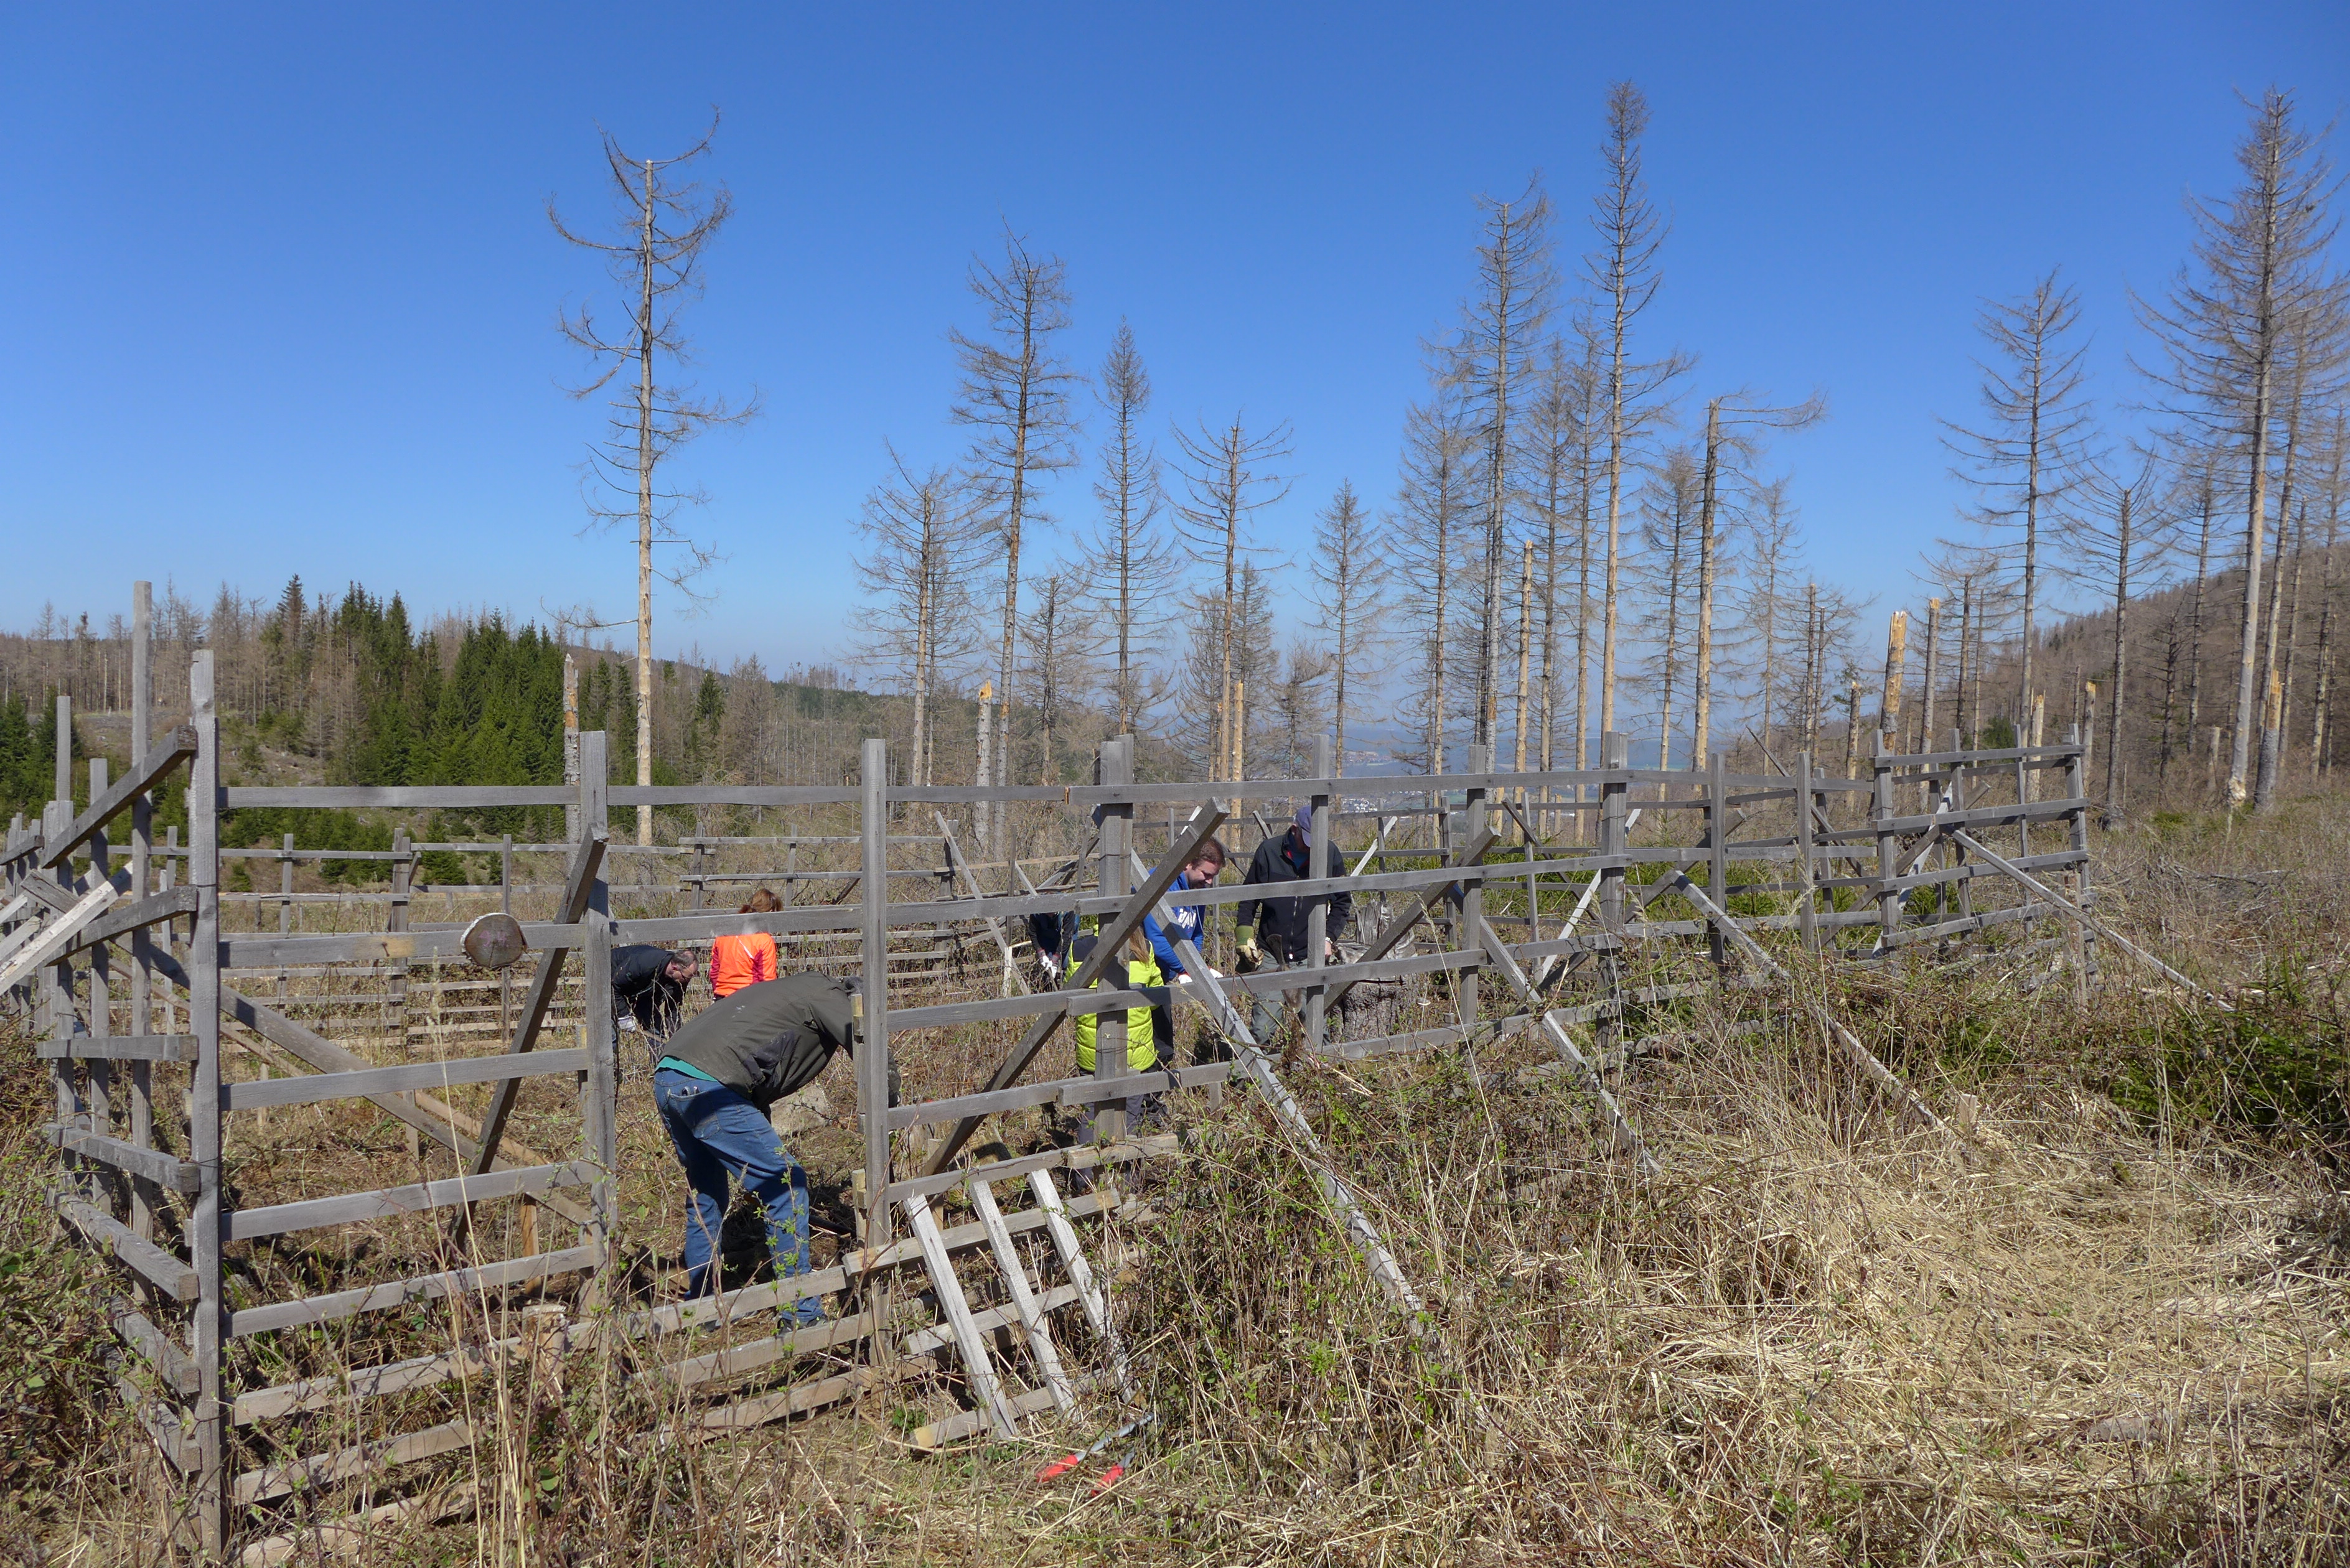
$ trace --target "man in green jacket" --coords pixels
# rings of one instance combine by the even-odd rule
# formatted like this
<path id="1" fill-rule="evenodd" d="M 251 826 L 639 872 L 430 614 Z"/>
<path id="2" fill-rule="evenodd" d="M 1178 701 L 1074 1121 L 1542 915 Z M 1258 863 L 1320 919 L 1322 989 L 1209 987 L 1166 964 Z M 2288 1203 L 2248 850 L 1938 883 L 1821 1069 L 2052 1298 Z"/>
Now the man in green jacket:
<path id="1" fill-rule="evenodd" d="M 716 1293 L 720 1277 L 714 1248 L 728 1204 L 730 1174 L 762 1201 L 775 1272 L 785 1279 L 811 1271 L 806 1174 L 767 1118 L 770 1105 L 816 1079 L 837 1050 L 855 1047 L 855 983 L 816 972 L 804 972 L 742 987 L 680 1027 L 667 1041 L 651 1078 L 658 1108 L 693 1193 L 683 1249 L 690 1297 Z M 824 1320 L 821 1304 L 810 1297 L 782 1314 L 788 1326 L 802 1326 Z"/>

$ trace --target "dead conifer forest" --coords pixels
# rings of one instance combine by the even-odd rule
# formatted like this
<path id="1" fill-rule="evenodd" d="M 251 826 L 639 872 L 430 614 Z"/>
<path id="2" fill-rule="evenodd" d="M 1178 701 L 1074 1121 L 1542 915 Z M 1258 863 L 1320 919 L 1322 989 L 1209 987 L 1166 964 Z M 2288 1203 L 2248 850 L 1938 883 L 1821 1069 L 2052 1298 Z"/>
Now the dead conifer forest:
<path id="1" fill-rule="evenodd" d="M 665 161 L 607 139 L 609 211 L 567 193 L 553 225 L 608 273 L 609 315 L 568 303 L 592 532 L 629 611 L 468 609 L 228 550 L 217 586 L 83 571 L 0 643 L 0 1558 L 27 1563 L 2313 1563 L 2350 1562 L 2350 784 L 2335 774 L 2350 607 L 2350 285 L 2334 130 L 2282 88 L 2244 97 L 2229 187 L 2189 200 L 2191 248 L 2126 299 L 2127 341 L 2093 338 L 2064 257 L 1981 284 L 1970 383 L 1934 431 L 1961 507 L 1910 536 L 1897 590 L 1808 537 L 1792 443 L 1838 417 L 1834 386 L 1731 384 L 1655 323 L 1676 282 L 1675 195 L 1650 174 L 1651 105 L 1627 80 L 1579 109 L 1589 162 L 1461 203 L 1457 289 L 1381 472 L 1297 493 L 1296 430 L 1276 407 L 1164 408 L 1146 335 L 1121 323 L 1098 364 L 1072 360 L 1073 321 L 1119 307 L 1030 230 L 978 236 L 961 317 L 936 324 L 951 460 L 887 445 L 854 516 L 856 593 L 816 663 L 703 655 L 665 606 L 719 586 L 676 493 L 698 437 L 762 415 L 683 379 L 702 292 L 726 289 L 724 124 Z M 794 970 L 860 977 L 858 1044 L 772 1111 L 812 1201 L 813 1327 L 746 1197 L 725 1218 L 713 1296 L 687 1294 L 683 1178 L 648 1085 L 654 1062 L 602 972 L 617 942 L 686 949 L 764 931 Z M 1331 867 L 1297 949 L 1255 972 L 1239 874 L 1291 846 Z M 1095 988 L 1128 929 L 1171 932 L 1186 896 L 1202 919 L 1172 1002 Z M 1211 828 L 1231 854 L 1217 889 L 1176 879 Z M 468 934 L 504 918 L 531 950 L 493 961 Z M 1304 504 L 1311 539 L 1275 538 L 1268 519 Z"/>

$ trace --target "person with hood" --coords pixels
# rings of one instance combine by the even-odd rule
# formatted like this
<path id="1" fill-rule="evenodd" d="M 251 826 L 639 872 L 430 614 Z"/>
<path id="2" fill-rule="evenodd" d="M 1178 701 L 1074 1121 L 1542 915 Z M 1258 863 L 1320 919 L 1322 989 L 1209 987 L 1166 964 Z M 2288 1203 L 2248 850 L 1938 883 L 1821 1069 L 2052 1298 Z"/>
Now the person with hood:
<path id="1" fill-rule="evenodd" d="M 666 1038 L 679 1024 L 685 992 L 698 972 L 698 964 L 691 951 L 677 951 L 649 944 L 618 946 L 611 951 L 611 980 L 615 1011 L 624 1028 L 631 1025 L 655 1042 Z"/>
<path id="2" fill-rule="evenodd" d="M 1327 905 L 1325 961 L 1335 954 L 1335 942 L 1347 929 L 1352 917 L 1352 895 L 1341 892 L 1306 896 L 1264 896 L 1239 904 L 1235 910 L 1237 951 L 1242 971 L 1295 968 L 1308 962 L 1308 915 L 1318 903 Z M 1339 877 L 1346 870 L 1334 840 L 1320 869 L 1311 869 L 1311 807 L 1299 806 L 1289 831 L 1259 843 L 1243 884 L 1274 888 L 1282 883 Z M 1250 1027 L 1260 1044 L 1269 1044 L 1289 1006 L 1288 994 L 1253 992 Z"/>
<path id="3" fill-rule="evenodd" d="M 856 982 L 810 971 L 744 986 L 692 1018 L 668 1039 L 651 1078 L 657 1106 L 692 1194 L 683 1250 L 690 1297 L 715 1293 L 720 1283 L 716 1245 L 730 1195 L 729 1175 L 762 1202 L 775 1272 L 784 1279 L 811 1272 L 806 1174 L 768 1119 L 769 1106 L 816 1079 L 837 1050 L 858 1048 Z M 805 1298 L 782 1314 L 789 1326 L 802 1326 L 824 1320 L 820 1303 Z"/>

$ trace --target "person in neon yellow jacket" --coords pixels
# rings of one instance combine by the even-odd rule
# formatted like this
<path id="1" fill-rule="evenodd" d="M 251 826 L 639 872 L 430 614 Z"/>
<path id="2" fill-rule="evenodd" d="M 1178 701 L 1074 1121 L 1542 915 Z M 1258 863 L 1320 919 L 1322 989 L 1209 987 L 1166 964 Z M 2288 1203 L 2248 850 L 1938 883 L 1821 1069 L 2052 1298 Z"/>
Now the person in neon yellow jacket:
<path id="1" fill-rule="evenodd" d="M 1146 936 L 1138 927 L 1122 947 L 1125 971 L 1123 984 L 1116 984 L 1116 964 L 1093 986 L 1144 992 L 1151 997 L 1151 1003 L 1127 1011 L 1127 1070 L 1134 1075 L 1150 1072 L 1160 1064 L 1153 1026 L 1153 1007 L 1166 1007 L 1169 998 L 1163 977 Z M 1132 1130 L 1166 1121 L 1163 1092 L 1126 1096 L 1127 1126 Z M 1077 1069 L 1081 1075 L 1093 1075 L 1097 1068 L 1097 1014 L 1084 1014 L 1076 1021 Z M 1096 950 L 1097 936 L 1087 934 L 1072 942 L 1071 963 L 1080 966 Z M 1076 1137 L 1082 1143 L 1094 1137 L 1094 1114 L 1090 1107 L 1081 1115 Z M 1090 1184 L 1078 1182 L 1080 1191 Z"/>
<path id="2" fill-rule="evenodd" d="M 1165 979 L 1145 934 L 1138 928 L 1124 944 L 1126 969 L 1123 983 L 1113 988 L 1154 993 L 1152 1005 L 1129 1009 L 1127 1013 L 1127 1050 L 1128 1069 L 1135 1073 L 1150 1072 L 1158 1064 L 1158 1050 L 1154 1033 L 1152 1006 L 1166 1005 Z M 1097 1062 L 1096 1042 L 1098 1014 L 1087 1013 L 1076 1019 L 1076 1063 L 1080 1074 L 1093 1075 Z M 1098 937 L 1089 934 L 1078 937 L 1072 945 L 1072 966 L 1083 964 L 1095 951 Z M 1097 991 L 1116 978 L 1115 966 L 1094 982 Z"/>

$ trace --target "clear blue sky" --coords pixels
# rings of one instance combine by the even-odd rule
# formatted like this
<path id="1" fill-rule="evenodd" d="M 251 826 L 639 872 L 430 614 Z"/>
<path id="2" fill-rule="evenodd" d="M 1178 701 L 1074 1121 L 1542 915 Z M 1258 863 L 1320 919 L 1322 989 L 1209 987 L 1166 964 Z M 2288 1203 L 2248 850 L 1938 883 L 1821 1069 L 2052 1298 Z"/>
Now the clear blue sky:
<path id="1" fill-rule="evenodd" d="M 126 607 L 130 576 L 270 593 L 286 575 L 402 592 L 415 607 L 629 604 L 633 552 L 619 539 L 584 541 L 575 467 L 598 412 L 563 395 L 579 363 L 555 331 L 557 308 L 601 288 L 599 270 L 548 230 L 549 195 L 583 223 L 603 216 L 597 126 L 654 155 L 690 140 L 715 103 L 725 112 L 714 167 L 739 203 L 690 319 L 710 391 L 764 390 L 765 418 L 691 449 L 681 471 L 712 497 L 692 525 L 730 555 L 715 607 L 693 622 L 661 609 L 658 643 L 788 664 L 838 646 L 857 508 L 892 440 L 917 460 L 953 454 L 948 326 L 973 321 L 962 271 L 1006 220 L 1066 259 L 1077 312 L 1069 353 L 1089 369 L 1123 315 L 1151 365 L 1163 416 L 1294 421 L 1295 491 L 1267 533 L 1293 549 L 1341 476 L 1377 500 L 1392 493 L 1400 415 L 1422 387 L 1419 343 L 1451 322 L 1469 279 L 1473 197 L 1544 175 L 1580 249 L 1607 82 L 1633 77 L 1651 98 L 1650 181 L 1675 222 L 1646 343 L 1703 357 L 1690 389 L 1825 390 L 1830 421 L 1782 445 L 1821 569 L 1865 593 L 1895 593 L 1958 499 L 1934 418 L 1970 409 L 1975 304 L 2061 262 L 2085 294 L 2105 402 L 2128 399 L 2126 287 L 2160 288 L 2184 254 L 2183 192 L 2224 189 L 2245 92 L 2282 81 L 2320 123 L 2350 106 L 2350 5 L 2279 3 L 1941 6 L 1115 7 L 11 7 L 0 36 L 19 235 L 0 265 L 16 315 L 0 388 L 1 514 L 16 566 L 0 579 L 0 624 Z M 1066 523 L 1089 520 L 1081 474 L 1052 504 Z"/>

